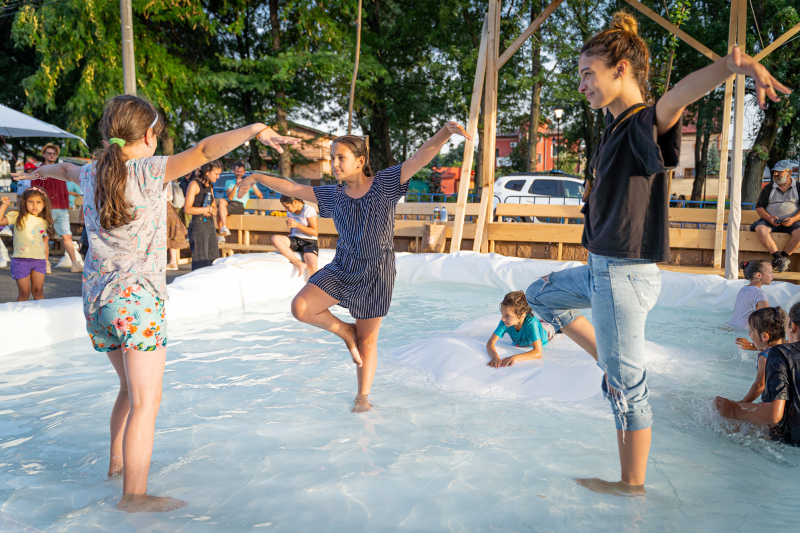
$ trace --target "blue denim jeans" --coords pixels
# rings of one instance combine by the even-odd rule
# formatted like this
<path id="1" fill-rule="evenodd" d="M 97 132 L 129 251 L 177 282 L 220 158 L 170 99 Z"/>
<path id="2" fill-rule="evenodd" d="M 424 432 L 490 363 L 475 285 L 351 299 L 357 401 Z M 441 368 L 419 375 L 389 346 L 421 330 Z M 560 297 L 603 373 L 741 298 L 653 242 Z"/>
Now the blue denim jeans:
<path id="1" fill-rule="evenodd" d="M 604 396 L 611 401 L 617 429 L 632 431 L 649 428 L 652 424 L 651 410 L 647 401 L 648 395 L 645 358 L 645 324 L 648 312 L 656 304 L 661 288 L 661 276 L 656 264 L 648 260 L 616 258 L 590 254 L 587 265 L 551 273 L 547 281 L 538 278 L 526 291 L 526 298 L 534 312 L 559 330 L 580 316 L 578 309 L 591 308 L 598 352 L 598 364 L 606 374 L 603 385 Z"/>

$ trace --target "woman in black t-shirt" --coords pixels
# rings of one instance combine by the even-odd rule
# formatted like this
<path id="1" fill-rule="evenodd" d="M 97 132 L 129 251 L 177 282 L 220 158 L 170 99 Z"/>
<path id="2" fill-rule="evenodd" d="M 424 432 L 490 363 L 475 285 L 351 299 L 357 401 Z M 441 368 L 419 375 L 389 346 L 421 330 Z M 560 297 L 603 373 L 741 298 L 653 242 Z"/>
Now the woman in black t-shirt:
<path id="1" fill-rule="evenodd" d="M 765 107 L 765 93 L 775 102 L 779 99 L 775 91 L 790 92 L 753 59 L 735 48 L 732 53 L 707 67 L 687 76 L 654 105 L 648 91 L 649 50 L 637 33 L 637 22 L 631 15 L 621 12 L 615 14 L 608 30 L 599 33 L 583 46 L 579 60 L 580 89 L 593 109 L 607 108 L 607 124 L 590 163 L 595 182 L 583 209 L 585 226 L 582 242 L 589 252 L 588 265 L 553 273 L 533 283 L 525 294 L 533 310 L 596 357 L 606 374 L 602 387 L 615 415 L 621 468 L 621 482 L 610 482 L 594 478 L 576 480 L 582 485 L 594 491 L 621 494 L 643 492 L 651 435 L 652 420 L 646 378 L 644 333 L 647 314 L 657 301 L 662 281 L 656 263 L 669 260 L 668 187 L 667 170 L 678 165 L 683 108 L 706 94 L 737 72 L 754 78 L 759 105 Z M 576 310 L 591 307 L 594 326 Z"/>

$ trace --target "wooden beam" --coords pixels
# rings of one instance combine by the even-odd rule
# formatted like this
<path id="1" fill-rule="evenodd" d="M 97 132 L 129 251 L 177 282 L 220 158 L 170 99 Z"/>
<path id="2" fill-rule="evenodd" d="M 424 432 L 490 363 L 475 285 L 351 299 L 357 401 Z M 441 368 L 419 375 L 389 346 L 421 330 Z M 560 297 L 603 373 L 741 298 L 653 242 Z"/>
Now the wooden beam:
<path id="1" fill-rule="evenodd" d="M 714 61 L 720 59 L 720 56 L 686 33 L 670 22 L 665 19 L 637 0 L 626 0 L 631 6 L 638 10 L 643 14 L 657 23 L 685 42 L 703 55 Z"/>
<path id="2" fill-rule="evenodd" d="M 460 251 L 463 234 L 464 219 L 466 214 L 467 199 L 470 182 L 475 143 L 477 138 L 479 114 L 485 76 L 488 41 L 488 12 L 484 18 L 482 33 L 471 100 L 469 119 L 467 126 L 467 132 L 472 139 L 466 139 L 454 220 L 455 224 L 451 242 L 450 253 Z"/>
<path id="3" fill-rule="evenodd" d="M 733 280 L 738 278 L 739 227 L 740 223 L 742 173 L 744 110 L 745 88 L 745 77 L 742 73 L 736 75 L 733 154 L 731 177 L 730 210 L 726 251 L 725 278 Z M 746 53 L 746 40 L 747 0 L 739 0 L 737 26 L 737 43 L 740 47 L 741 51 Z"/>
<path id="4" fill-rule="evenodd" d="M 488 252 L 488 246 L 486 226 L 489 220 L 488 213 L 491 209 L 492 203 L 495 157 L 497 98 L 496 94 L 497 72 L 495 66 L 497 58 L 499 15 L 499 0 L 490 0 L 489 8 L 486 67 L 484 102 L 485 107 L 484 118 L 482 165 L 484 181 L 481 201 L 482 207 L 479 214 L 478 223 L 482 237 L 474 239 L 473 250 L 484 253 Z M 484 205 L 484 201 L 489 203 Z"/>
<path id="5" fill-rule="evenodd" d="M 730 125 L 733 88 L 733 75 L 725 82 L 725 88 L 722 121 L 722 128 L 720 144 L 720 161 L 717 202 L 715 240 L 713 258 L 713 268 L 721 268 L 724 235 L 725 203 L 728 193 L 727 179 Z M 735 44 L 738 14 L 739 0 L 732 0 L 731 4 L 729 20 L 728 52 L 729 54 Z"/>
<path id="6" fill-rule="evenodd" d="M 800 23 L 799 23 L 793 27 L 755 56 L 754 59 L 759 62 L 773 51 L 784 43 L 789 39 L 800 31 Z"/>
<path id="7" fill-rule="evenodd" d="M 476 223 L 473 251 L 480 251 L 480 244 L 483 240 L 485 235 L 488 233 L 487 224 L 480 223 L 482 219 L 485 220 L 488 205 L 490 205 L 489 201 L 490 197 L 486 187 L 482 187 L 481 192 L 480 213 L 477 225 Z"/>
<path id="8" fill-rule="evenodd" d="M 511 56 L 519 50 L 519 49 L 530 36 L 537 31 L 544 22 L 564 0 L 553 0 L 543 11 L 528 27 L 502 54 L 497 61 L 496 68 L 498 70 L 509 60 Z"/>

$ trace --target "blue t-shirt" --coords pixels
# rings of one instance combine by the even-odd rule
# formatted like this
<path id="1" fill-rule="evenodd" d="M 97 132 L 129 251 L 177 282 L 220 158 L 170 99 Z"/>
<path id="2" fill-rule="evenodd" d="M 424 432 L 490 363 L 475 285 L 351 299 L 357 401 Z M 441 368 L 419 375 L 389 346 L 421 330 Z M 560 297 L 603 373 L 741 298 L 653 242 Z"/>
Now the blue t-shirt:
<path id="1" fill-rule="evenodd" d="M 229 201 L 237 201 L 242 203 L 246 207 L 248 201 L 250 200 L 251 196 L 252 186 L 245 194 L 242 198 L 238 198 L 238 190 L 234 190 L 233 198 Z M 235 179 L 226 181 L 225 185 L 225 189 L 226 193 L 232 189 L 237 189 L 237 183 Z"/>
<path id="2" fill-rule="evenodd" d="M 519 331 L 513 327 L 509 328 L 501 321 L 495 331 L 494 334 L 501 338 L 507 333 L 515 345 L 521 347 L 531 347 L 535 341 L 540 340 L 543 346 L 548 343 L 548 336 L 539 320 L 531 315 L 527 315 Z"/>
<path id="3" fill-rule="evenodd" d="M 66 184 L 68 192 L 73 192 L 78 193 L 82 195 L 82 192 L 78 184 L 67 180 Z M 77 197 L 72 194 L 68 195 L 70 209 L 75 207 L 75 202 Z"/>

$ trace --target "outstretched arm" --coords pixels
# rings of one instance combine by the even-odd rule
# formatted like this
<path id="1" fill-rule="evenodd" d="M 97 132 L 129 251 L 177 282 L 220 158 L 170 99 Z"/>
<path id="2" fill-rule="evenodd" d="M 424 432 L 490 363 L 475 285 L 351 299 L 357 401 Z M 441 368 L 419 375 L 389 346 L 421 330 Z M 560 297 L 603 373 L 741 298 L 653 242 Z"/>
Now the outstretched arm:
<path id="1" fill-rule="evenodd" d="M 662 135 L 671 129 L 678 121 L 685 107 L 697 100 L 723 83 L 733 74 L 744 74 L 754 79 L 757 99 L 761 109 L 766 109 L 766 100 L 765 95 L 775 102 L 779 101 L 779 97 L 776 91 L 789 95 L 792 91 L 775 79 L 764 66 L 757 62 L 750 56 L 740 51 L 738 47 L 734 47 L 731 53 L 710 65 L 692 73 L 684 78 L 663 96 L 656 105 L 656 111 L 658 134 Z"/>
<path id="2" fill-rule="evenodd" d="M 782 420 L 784 412 L 786 400 L 775 400 L 771 402 L 753 403 L 747 403 L 737 402 L 718 396 L 715 400 L 715 404 L 722 417 L 731 419 L 745 421 L 760 425 L 772 425 L 777 424 Z"/>
<path id="3" fill-rule="evenodd" d="M 411 179 L 415 174 L 429 163 L 438 154 L 442 147 L 453 134 L 458 134 L 463 136 L 468 139 L 471 139 L 464 128 L 457 123 L 450 121 L 430 139 L 425 143 L 407 160 L 402 164 L 401 173 L 401 183 L 405 183 Z"/>
<path id="4" fill-rule="evenodd" d="M 263 124 L 257 123 L 245 127 L 218 134 L 205 138 L 189 149 L 181 153 L 168 158 L 166 168 L 165 183 L 179 178 L 198 168 L 204 164 L 219 158 L 257 136 L 260 142 L 275 149 L 280 153 L 284 153 L 281 144 L 295 144 L 301 140 L 293 137 L 280 136 L 275 131 Z"/>
<path id="5" fill-rule="evenodd" d="M 37 168 L 35 172 L 29 173 L 11 173 L 12 178 L 17 181 L 22 180 L 34 180 L 42 178 L 51 178 L 63 181 L 70 181 L 75 183 L 79 183 L 80 171 L 82 167 L 71 163 L 63 162 L 58 164 L 43 165 Z"/>
<path id="6" fill-rule="evenodd" d="M 317 199 L 312 186 L 298 184 L 287 179 L 257 174 L 252 174 L 241 181 L 238 185 L 238 191 L 235 198 L 240 198 L 256 183 L 260 183 L 271 189 L 285 195 L 301 199 L 309 202 L 316 203 Z"/>

